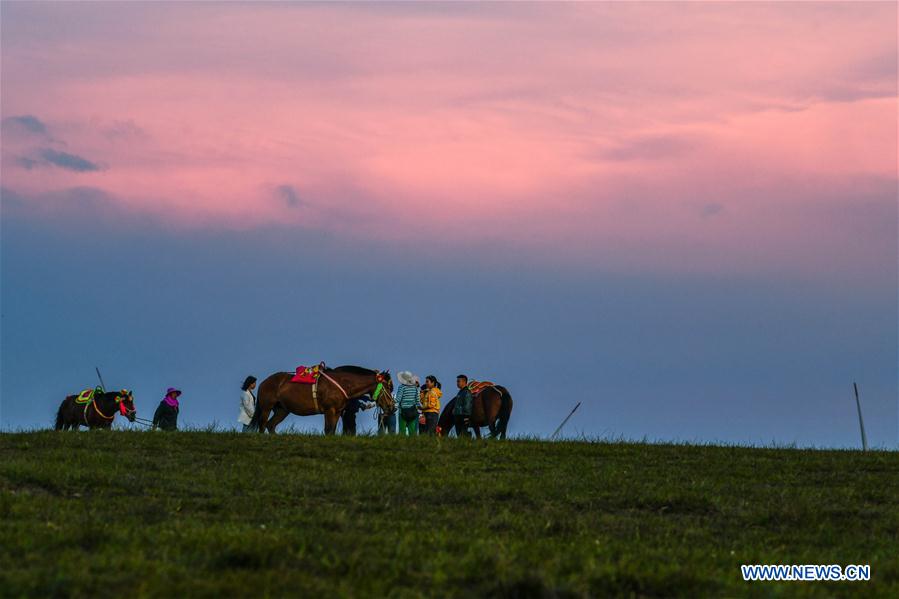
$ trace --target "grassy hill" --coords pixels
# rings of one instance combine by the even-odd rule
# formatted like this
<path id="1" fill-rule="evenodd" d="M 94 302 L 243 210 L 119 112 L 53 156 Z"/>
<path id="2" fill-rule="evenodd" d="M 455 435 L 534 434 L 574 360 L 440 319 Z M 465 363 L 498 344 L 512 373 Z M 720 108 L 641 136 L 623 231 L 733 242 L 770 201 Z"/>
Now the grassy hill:
<path id="1" fill-rule="evenodd" d="M 771 596 L 868 594 L 899 597 L 899 454 L 610 443 L 474 442 L 420 438 L 353 438 L 288 435 L 276 437 L 230 433 L 40 432 L 0 435 L 0 596 L 415 596 L 419 595 L 592 596 Z M 741 580 L 741 563 L 872 564 L 870 583 L 748 583 Z"/>

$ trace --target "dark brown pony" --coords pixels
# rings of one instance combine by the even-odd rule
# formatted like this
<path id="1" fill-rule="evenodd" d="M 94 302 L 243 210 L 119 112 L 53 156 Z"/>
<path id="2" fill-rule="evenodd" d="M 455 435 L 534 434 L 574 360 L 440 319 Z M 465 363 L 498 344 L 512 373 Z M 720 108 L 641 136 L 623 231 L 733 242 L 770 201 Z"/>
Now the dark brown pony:
<path id="1" fill-rule="evenodd" d="M 290 413 L 302 416 L 325 414 L 324 434 L 334 434 L 340 416 L 349 398 L 355 398 L 367 394 L 373 394 L 378 384 L 382 383 L 386 393 L 382 392 L 376 399 L 377 406 L 386 411 L 394 409 L 393 384 L 389 371 L 384 372 L 353 366 L 342 366 L 335 368 L 325 368 L 319 378 L 316 397 L 312 393 L 312 384 L 292 383 L 293 373 L 281 372 L 270 375 L 259 386 L 257 405 L 250 427 L 261 432 L 275 433 L 275 429 Z"/>
<path id="2" fill-rule="evenodd" d="M 78 430 L 80 426 L 86 426 L 90 429 L 102 428 L 109 429 L 114 421 L 115 415 L 119 413 L 126 417 L 130 422 L 134 422 L 136 417 L 136 410 L 134 403 L 133 393 L 128 390 L 122 390 L 118 392 L 95 393 L 94 398 L 85 404 L 76 403 L 77 395 L 72 395 L 65 398 L 58 409 L 55 426 L 55 430 Z"/>
<path id="3" fill-rule="evenodd" d="M 470 425 L 478 439 L 482 438 L 480 428 L 485 426 L 489 427 L 491 438 L 505 439 L 508 425 L 513 405 L 512 397 L 506 388 L 496 385 L 485 389 L 480 393 L 474 396 L 472 406 L 472 414 L 470 418 Z M 446 404 L 438 420 L 438 425 L 442 436 L 448 436 L 454 425 L 453 409 L 455 405 L 455 398 Z"/>

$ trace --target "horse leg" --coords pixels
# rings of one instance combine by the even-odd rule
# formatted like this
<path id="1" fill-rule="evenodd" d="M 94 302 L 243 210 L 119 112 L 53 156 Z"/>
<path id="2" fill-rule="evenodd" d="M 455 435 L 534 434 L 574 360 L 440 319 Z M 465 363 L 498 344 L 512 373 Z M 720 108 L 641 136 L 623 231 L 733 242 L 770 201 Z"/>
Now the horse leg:
<path id="1" fill-rule="evenodd" d="M 481 435 L 480 426 L 476 424 L 473 423 L 471 427 L 473 429 L 476 439 L 480 440 L 481 439 Z"/>
<path id="2" fill-rule="evenodd" d="M 256 415 L 258 415 L 258 427 L 257 432 L 262 433 L 266 432 L 269 429 L 267 429 L 269 413 L 271 409 L 269 406 L 264 406 L 262 402 L 257 400 Z"/>
<path id="3" fill-rule="evenodd" d="M 339 418 L 339 412 L 334 408 L 329 408 L 325 413 L 325 427 L 324 431 L 326 435 L 333 435 L 336 431 L 337 425 Z"/>
<path id="4" fill-rule="evenodd" d="M 261 434 L 267 432 L 274 433 L 274 428 L 269 425 L 269 417 L 278 404 L 278 397 L 281 391 L 281 385 L 284 373 L 280 373 L 269 376 L 259 384 L 256 408 L 253 416 L 251 420 L 251 426 Z"/>
<path id="5" fill-rule="evenodd" d="M 484 411 L 485 423 L 488 427 L 490 432 L 490 438 L 494 438 L 498 435 L 497 424 L 498 416 L 500 411 L 501 399 L 500 393 L 494 389 L 489 389 L 484 392 Z M 489 401 L 488 398 L 488 392 L 489 394 Z"/>
<path id="6" fill-rule="evenodd" d="M 72 419 L 71 398 L 67 396 L 61 404 L 57 412 L 55 424 L 55 430 L 67 430 L 71 428 L 71 424 L 70 423 Z"/>
<path id="7" fill-rule="evenodd" d="M 497 426 L 498 414 L 499 410 L 498 401 L 494 403 L 492 402 L 489 410 L 485 410 L 486 421 L 489 431 L 489 438 L 496 438 L 498 433 Z"/>
<path id="8" fill-rule="evenodd" d="M 275 427 L 279 424 L 291 413 L 278 402 L 274 407 L 273 415 L 268 421 L 266 426 L 269 433 L 275 434 Z"/>
<path id="9" fill-rule="evenodd" d="M 263 396 L 263 391 L 261 390 L 257 401 L 257 405 L 253 420 L 258 420 L 258 433 L 266 433 L 264 432 L 274 433 L 274 427 L 270 425 L 270 417 L 275 410 L 278 404 L 277 400 Z"/>

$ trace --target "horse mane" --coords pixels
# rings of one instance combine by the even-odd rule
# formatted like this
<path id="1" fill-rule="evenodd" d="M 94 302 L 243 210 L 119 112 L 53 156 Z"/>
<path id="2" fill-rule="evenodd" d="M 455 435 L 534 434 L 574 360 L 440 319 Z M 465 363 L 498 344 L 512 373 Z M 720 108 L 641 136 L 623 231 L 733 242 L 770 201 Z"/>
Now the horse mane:
<path id="1" fill-rule="evenodd" d="M 329 370 L 348 373 L 352 374 L 363 375 L 375 375 L 378 371 L 373 370 L 357 366 L 349 365 L 344 365 L 334 368 L 329 368 Z"/>

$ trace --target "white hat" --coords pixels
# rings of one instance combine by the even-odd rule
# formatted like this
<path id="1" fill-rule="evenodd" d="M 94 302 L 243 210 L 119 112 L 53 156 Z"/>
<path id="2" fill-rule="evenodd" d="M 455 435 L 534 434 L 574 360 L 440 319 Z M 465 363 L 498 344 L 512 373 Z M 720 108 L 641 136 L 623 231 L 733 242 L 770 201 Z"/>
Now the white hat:
<path id="1" fill-rule="evenodd" d="M 397 374 L 397 378 L 401 384 L 410 385 L 416 385 L 416 377 L 409 371 L 402 371 Z"/>

